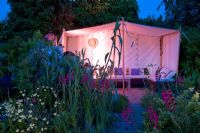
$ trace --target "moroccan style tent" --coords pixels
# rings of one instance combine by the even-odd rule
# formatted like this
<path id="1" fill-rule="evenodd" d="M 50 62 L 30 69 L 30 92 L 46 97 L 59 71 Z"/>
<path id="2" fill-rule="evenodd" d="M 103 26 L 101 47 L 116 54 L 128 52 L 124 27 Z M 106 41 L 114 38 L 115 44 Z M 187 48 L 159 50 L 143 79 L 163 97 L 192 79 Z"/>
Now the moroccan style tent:
<path id="1" fill-rule="evenodd" d="M 120 21 L 121 25 L 120 28 L 124 35 L 124 53 L 122 53 L 124 59 L 119 66 L 126 68 L 142 68 L 146 67 L 151 64 L 156 67 L 161 66 L 167 67 L 171 70 L 178 71 L 179 58 L 180 36 L 180 32 L 177 30 L 161 28 L 137 24 L 123 21 Z M 77 51 L 81 51 L 83 48 L 86 49 L 86 57 L 90 59 L 91 63 L 94 64 L 99 60 L 99 64 L 102 65 L 104 64 L 104 58 L 106 53 L 110 51 L 110 48 L 112 44 L 111 38 L 113 35 L 113 30 L 115 26 L 115 22 L 111 23 L 98 26 L 80 29 L 67 31 L 63 31 L 61 40 L 64 47 L 64 51 L 71 51 L 75 53 Z M 151 73 L 155 73 L 156 68 L 152 68 Z"/>

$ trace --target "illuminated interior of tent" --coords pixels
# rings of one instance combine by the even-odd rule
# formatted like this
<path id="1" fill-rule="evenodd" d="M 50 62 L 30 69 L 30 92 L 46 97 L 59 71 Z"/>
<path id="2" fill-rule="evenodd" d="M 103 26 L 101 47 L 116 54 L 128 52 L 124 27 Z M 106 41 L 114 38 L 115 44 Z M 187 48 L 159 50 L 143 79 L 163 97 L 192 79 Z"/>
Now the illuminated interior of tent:
<path id="1" fill-rule="evenodd" d="M 174 30 L 154 27 L 141 25 L 127 22 L 124 22 L 124 52 L 124 67 L 129 69 L 134 68 L 144 68 L 151 65 L 156 67 L 151 69 L 150 73 L 155 73 L 158 66 L 164 66 L 171 69 L 171 70 L 178 71 L 178 67 L 180 38 L 180 34 L 178 30 Z M 70 31 L 65 31 L 63 34 L 62 41 L 64 45 L 65 51 L 70 51 L 74 52 L 76 51 L 80 51 L 85 48 L 86 52 L 86 57 L 90 59 L 93 66 L 99 61 L 100 66 L 105 64 L 104 58 L 107 52 L 109 52 L 112 44 L 111 38 L 113 35 L 113 31 L 115 23 L 108 24 L 87 28 Z M 116 39 L 118 46 L 119 44 L 118 39 Z M 122 67 L 122 61 L 119 66 Z M 116 60 L 117 62 L 117 57 Z"/>

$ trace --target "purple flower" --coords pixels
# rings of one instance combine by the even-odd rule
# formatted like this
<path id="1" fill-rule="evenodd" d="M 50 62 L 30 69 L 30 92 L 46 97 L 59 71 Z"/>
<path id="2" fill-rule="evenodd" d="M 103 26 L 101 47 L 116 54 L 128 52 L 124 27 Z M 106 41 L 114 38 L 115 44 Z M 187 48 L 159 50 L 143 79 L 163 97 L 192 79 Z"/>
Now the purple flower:
<path id="1" fill-rule="evenodd" d="M 62 84 L 66 84 L 70 81 L 73 81 L 74 79 L 74 72 L 70 72 L 68 73 L 64 76 L 60 76 L 59 78 L 59 82 Z"/>
<path id="2" fill-rule="evenodd" d="M 45 35 L 44 38 L 45 39 L 48 41 L 52 41 L 55 45 L 57 42 L 57 38 L 53 33 L 49 33 Z"/>
<path id="3" fill-rule="evenodd" d="M 174 111 L 175 107 L 176 107 L 176 103 L 175 99 L 172 94 L 172 91 L 170 90 L 163 90 L 161 96 L 162 94 L 162 99 L 165 104 L 166 107 L 168 111 Z"/>
<path id="4" fill-rule="evenodd" d="M 37 99 L 36 98 L 32 98 L 32 104 L 36 104 L 37 103 Z"/>
<path id="5" fill-rule="evenodd" d="M 150 121 L 153 126 L 153 128 L 157 128 L 158 124 L 159 117 L 156 111 L 150 106 L 150 108 L 149 106 L 147 110 L 148 116 Z"/>
<path id="6" fill-rule="evenodd" d="M 85 83 L 89 82 L 89 78 L 88 74 L 84 74 L 81 80 L 81 83 Z"/>

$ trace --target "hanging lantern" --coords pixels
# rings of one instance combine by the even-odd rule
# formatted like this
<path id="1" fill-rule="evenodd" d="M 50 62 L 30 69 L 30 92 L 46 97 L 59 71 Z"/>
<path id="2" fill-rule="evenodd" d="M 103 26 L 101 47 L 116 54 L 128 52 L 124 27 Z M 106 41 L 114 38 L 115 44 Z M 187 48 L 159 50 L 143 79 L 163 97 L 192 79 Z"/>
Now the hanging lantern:
<path id="1" fill-rule="evenodd" d="M 96 47 L 98 44 L 98 40 L 95 38 L 90 38 L 88 41 L 88 45 L 93 48 L 97 48 Z"/>

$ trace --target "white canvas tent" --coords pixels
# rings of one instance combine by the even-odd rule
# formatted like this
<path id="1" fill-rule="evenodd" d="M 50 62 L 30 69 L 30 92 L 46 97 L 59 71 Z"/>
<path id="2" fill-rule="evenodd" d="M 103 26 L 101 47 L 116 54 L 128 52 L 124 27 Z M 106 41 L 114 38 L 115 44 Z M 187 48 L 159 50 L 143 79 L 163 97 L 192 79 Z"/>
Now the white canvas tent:
<path id="1" fill-rule="evenodd" d="M 157 67 L 152 69 L 151 73 L 154 73 L 158 66 L 163 66 L 178 72 L 179 57 L 180 37 L 180 32 L 177 30 L 168 29 L 142 25 L 133 23 L 120 21 L 121 25 L 120 27 L 122 32 L 124 32 L 124 53 L 122 53 L 124 56 L 124 68 L 144 68 L 151 64 L 155 65 Z M 99 64 L 102 65 L 104 64 L 104 58 L 106 53 L 110 51 L 110 48 L 112 44 L 111 38 L 113 35 L 113 30 L 115 26 L 115 22 L 111 23 L 98 26 L 80 29 L 67 31 L 63 31 L 61 39 L 62 43 L 64 47 L 64 51 L 71 51 L 75 53 L 77 51 L 81 51 L 82 48 L 86 49 L 86 57 L 90 59 L 93 65 L 99 60 Z M 93 48 L 88 45 L 88 40 L 95 37 L 98 41 L 96 48 Z M 122 67 L 122 61 L 120 65 Z"/>

